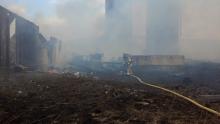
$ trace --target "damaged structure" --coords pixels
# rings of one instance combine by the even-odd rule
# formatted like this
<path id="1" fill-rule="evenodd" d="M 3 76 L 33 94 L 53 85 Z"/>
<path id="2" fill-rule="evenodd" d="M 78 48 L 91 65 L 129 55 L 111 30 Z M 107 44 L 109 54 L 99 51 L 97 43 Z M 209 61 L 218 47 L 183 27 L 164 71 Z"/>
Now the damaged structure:
<path id="1" fill-rule="evenodd" d="M 149 75 L 145 77 L 151 78 L 151 76 L 165 77 L 166 79 L 166 76 L 178 76 L 176 77 L 182 76 L 185 74 L 186 70 L 186 61 L 184 56 L 182 55 L 137 55 L 125 54 L 123 55 L 124 63 L 124 71 L 128 71 L 128 68 L 133 69 L 131 70 L 135 73 L 143 73 Z"/>
<path id="2" fill-rule="evenodd" d="M 1 6 L 0 7 L 0 67 L 10 69 L 11 67 L 18 66 L 23 66 L 28 68 L 31 70 L 39 70 L 46 71 L 48 66 L 49 62 L 52 63 L 51 61 L 55 61 L 54 57 L 50 57 L 56 55 L 57 57 L 57 52 L 55 55 L 55 51 L 52 51 L 51 54 L 48 54 L 51 49 L 57 49 L 52 47 L 57 47 L 57 45 L 48 45 L 52 43 L 52 41 L 48 41 L 39 31 L 39 27 L 35 24 L 28 20 L 12 12 Z M 49 59 L 52 58 L 54 59 Z"/>
<path id="3" fill-rule="evenodd" d="M 136 66 L 183 66 L 185 63 L 185 57 L 180 55 L 136 55 L 124 54 L 123 56 L 125 64 L 126 63 L 130 62 L 129 61 L 130 58 L 131 60 L 133 65 Z"/>

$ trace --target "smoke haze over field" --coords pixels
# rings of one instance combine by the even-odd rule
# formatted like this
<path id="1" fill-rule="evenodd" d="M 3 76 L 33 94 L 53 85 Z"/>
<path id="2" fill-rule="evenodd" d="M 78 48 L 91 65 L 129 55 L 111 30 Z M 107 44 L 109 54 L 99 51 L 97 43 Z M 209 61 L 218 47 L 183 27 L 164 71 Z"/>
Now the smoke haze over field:
<path id="1" fill-rule="evenodd" d="M 185 5 L 183 17 L 181 44 L 181 46 L 183 53 L 187 56 L 192 58 L 205 60 L 216 61 L 220 62 L 220 34 L 219 36 L 220 30 L 220 1 L 218 0 L 208 0 L 210 1 L 204 0 L 186 0 Z"/>
<path id="2" fill-rule="evenodd" d="M 0 4 L 21 15 L 33 21 L 39 25 L 41 30 L 47 37 L 54 35 L 63 41 L 63 56 L 66 60 L 71 57 L 72 53 L 77 54 L 88 54 L 98 52 L 102 52 L 106 54 L 110 57 L 119 56 L 125 52 L 131 52 L 135 54 L 145 54 L 146 47 L 147 45 L 145 28 L 147 20 L 146 13 L 143 8 L 147 7 L 137 1 L 144 2 L 144 0 L 133 0 L 133 9 L 135 9 L 132 16 L 133 26 L 133 40 L 128 42 L 123 40 L 125 38 L 117 39 L 115 32 L 111 32 L 111 38 L 119 40 L 116 42 L 107 42 L 105 31 L 105 0 L 61 0 L 41 0 L 37 1 L 31 0 L 1 0 Z M 183 8 L 182 13 L 182 26 L 179 27 L 181 32 L 179 41 L 180 45 L 180 52 L 188 58 L 210 61 L 215 61 L 220 62 L 220 0 L 182 0 Z M 123 28 L 118 28 L 118 32 L 124 32 Z M 162 24 L 163 18 L 160 18 Z M 117 42 L 121 40 L 121 43 Z"/>

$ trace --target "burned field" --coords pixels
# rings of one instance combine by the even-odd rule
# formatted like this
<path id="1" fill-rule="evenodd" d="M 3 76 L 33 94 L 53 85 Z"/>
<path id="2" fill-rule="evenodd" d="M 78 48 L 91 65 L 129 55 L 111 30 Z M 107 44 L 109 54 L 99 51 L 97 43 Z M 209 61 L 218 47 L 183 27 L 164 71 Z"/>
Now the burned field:
<path id="1" fill-rule="evenodd" d="M 220 65 L 219 46 L 220 37 L 218 37 L 219 25 L 216 20 L 220 20 L 216 15 L 220 9 L 220 2 L 208 2 L 202 1 L 192 2 L 181 0 L 169 0 L 163 1 L 147 0 L 68 0 L 60 2 L 56 1 L 34 1 L 26 3 L 24 1 L 0 2 L 0 124 L 90 124 L 95 123 L 106 124 L 143 124 L 220 124 Z"/>
<path id="2" fill-rule="evenodd" d="M 0 123 L 7 124 L 31 123 L 35 124 L 60 123 L 104 123 L 156 123 L 160 124 L 173 123 L 189 124 L 190 123 L 205 123 L 216 124 L 220 123 L 219 118 L 198 108 L 187 102 L 169 94 L 152 89 L 139 84 L 133 79 L 129 77 L 123 77 L 124 81 L 97 80 L 88 78 L 78 78 L 70 74 L 57 75 L 41 74 L 18 74 L 19 75 L 13 75 L 11 79 L 7 82 L 1 81 L 0 94 Z"/>

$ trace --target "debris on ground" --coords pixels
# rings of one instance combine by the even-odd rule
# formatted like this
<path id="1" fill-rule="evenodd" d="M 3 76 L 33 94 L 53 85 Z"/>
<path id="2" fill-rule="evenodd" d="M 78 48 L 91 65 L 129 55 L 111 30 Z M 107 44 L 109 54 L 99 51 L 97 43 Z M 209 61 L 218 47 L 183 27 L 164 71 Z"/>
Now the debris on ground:
<path id="1" fill-rule="evenodd" d="M 178 123 L 185 124 L 205 123 L 209 122 L 209 124 L 219 124 L 220 122 L 217 117 L 198 108 L 189 103 L 171 95 L 161 92 L 156 91 L 140 85 L 135 82 L 128 82 L 126 83 L 91 79 L 66 75 L 51 75 L 39 76 L 35 78 L 23 76 L 19 76 L 13 81 L 3 83 L 2 81 L 0 84 L 0 123 L 5 124 L 49 124 L 90 124 L 94 123 L 107 124 L 143 124 L 147 123 L 158 124 L 174 124 Z"/>

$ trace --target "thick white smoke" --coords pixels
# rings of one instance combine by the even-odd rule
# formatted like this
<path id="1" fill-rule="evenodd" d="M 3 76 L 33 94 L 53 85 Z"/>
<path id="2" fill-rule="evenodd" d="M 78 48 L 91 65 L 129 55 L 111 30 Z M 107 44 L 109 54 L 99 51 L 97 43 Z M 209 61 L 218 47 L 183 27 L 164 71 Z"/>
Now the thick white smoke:
<path id="1" fill-rule="evenodd" d="M 147 0 L 133 0 L 132 13 L 131 21 L 132 21 L 132 37 L 131 41 L 123 40 L 127 38 L 118 38 L 117 32 L 119 33 L 125 31 L 123 27 L 122 28 L 118 27 L 118 31 L 113 33 L 110 29 L 112 42 L 107 42 L 105 38 L 106 34 L 105 28 L 106 28 L 104 8 L 104 0 L 49 0 L 50 4 L 54 8 L 53 13 L 48 15 L 43 12 L 41 6 L 38 7 L 39 12 L 30 15 L 30 11 L 27 7 L 27 0 L 22 0 L 18 5 L 10 0 L 7 1 L 0 1 L 0 4 L 5 6 L 15 11 L 37 23 L 40 27 L 42 32 L 47 36 L 54 35 L 63 41 L 63 57 L 68 58 L 72 57 L 72 53 L 86 54 L 98 52 L 103 52 L 110 56 L 120 56 L 124 52 L 129 52 L 139 54 L 144 54 L 147 45 L 145 28 L 147 20 L 146 7 L 144 3 Z M 181 53 L 185 55 L 189 58 L 210 61 L 220 62 L 220 24 L 220 0 L 182 0 L 183 7 L 182 22 L 180 29 L 181 32 L 179 41 Z M 33 6 L 36 2 L 28 0 Z M 162 18 L 158 18 L 163 24 L 163 16 Z M 117 38 L 117 42 L 113 41 Z M 44 11 L 47 6 L 44 6 Z"/>
<path id="2" fill-rule="evenodd" d="M 220 30 L 220 1 L 218 0 L 185 0 L 184 10 L 182 22 L 182 30 L 181 45 L 182 51 L 186 56 L 190 58 L 208 61 L 213 61 L 220 62 L 220 34 L 219 36 Z"/>

